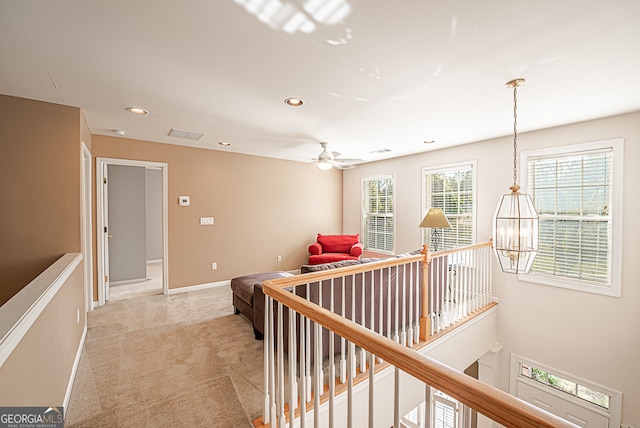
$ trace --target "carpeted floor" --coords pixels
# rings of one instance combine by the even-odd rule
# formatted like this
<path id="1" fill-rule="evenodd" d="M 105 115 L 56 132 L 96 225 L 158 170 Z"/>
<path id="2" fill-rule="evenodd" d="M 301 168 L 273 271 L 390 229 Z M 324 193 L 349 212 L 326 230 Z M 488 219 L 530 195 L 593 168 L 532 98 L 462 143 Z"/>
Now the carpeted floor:
<path id="1" fill-rule="evenodd" d="M 263 399 L 263 342 L 255 340 L 250 322 L 243 315 L 233 315 L 230 287 L 226 286 L 168 296 L 148 296 L 110 302 L 88 314 L 88 330 L 69 404 L 65 423 L 65 427 L 251 427 L 251 421 L 261 415 Z"/>

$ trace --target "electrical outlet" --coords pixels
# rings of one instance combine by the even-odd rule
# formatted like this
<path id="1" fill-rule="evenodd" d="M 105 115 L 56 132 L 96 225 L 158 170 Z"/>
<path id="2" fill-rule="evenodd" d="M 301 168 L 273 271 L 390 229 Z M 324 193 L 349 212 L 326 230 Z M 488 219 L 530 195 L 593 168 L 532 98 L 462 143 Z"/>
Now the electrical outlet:
<path id="1" fill-rule="evenodd" d="M 217 263 L 215 262 L 213 262 L 211 266 L 212 270 L 216 270 L 217 268 Z"/>
<path id="2" fill-rule="evenodd" d="M 280 262 L 282 261 L 282 256 L 278 255 L 277 257 L 277 261 Z"/>

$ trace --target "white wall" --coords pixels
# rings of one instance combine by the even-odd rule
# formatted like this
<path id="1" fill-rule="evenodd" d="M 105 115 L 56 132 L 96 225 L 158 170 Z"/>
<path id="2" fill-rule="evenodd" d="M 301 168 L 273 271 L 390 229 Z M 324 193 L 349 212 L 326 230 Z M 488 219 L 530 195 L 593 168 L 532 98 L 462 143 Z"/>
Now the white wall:
<path id="1" fill-rule="evenodd" d="M 520 133 L 518 140 L 519 151 L 624 137 L 623 252 L 622 298 L 614 298 L 522 282 L 514 276 L 502 273 L 494 259 L 494 295 L 500 299 L 498 314 L 498 340 L 504 348 L 501 357 L 500 387 L 508 390 L 509 360 L 511 352 L 624 393 L 622 423 L 640 426 L 640 355 L 640 290 L 637 283 L 640 276 L 640 265 L 637 261 L 640 227 L 637 221 L 640 205 L 638 186 L 640 182 L 640 112 L 629 114 L 528 133 Z M 343 230 L 360 230 L 361 208 L 361 181 L 364 176 L 393 173 L 396 180 L 396 254 L 421 247 L 421 232 L 417 225 L 421 219 L 421 171 L 423 167 L 431 167 L 470 160 L 477 160 L 477 241 L 485 241 L 490 238 L 492 217 L 500 195 L 508 192 L 512 181 L 512 135 L 501 138 L 363 165 L 344 172 Z"/>

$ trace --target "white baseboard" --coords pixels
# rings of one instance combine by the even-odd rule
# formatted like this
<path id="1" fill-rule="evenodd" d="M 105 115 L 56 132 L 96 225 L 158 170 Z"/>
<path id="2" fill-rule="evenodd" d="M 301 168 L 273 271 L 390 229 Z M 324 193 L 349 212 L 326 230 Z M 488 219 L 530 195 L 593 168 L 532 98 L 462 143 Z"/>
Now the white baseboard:
<path id="1" fill-rule="evenodd" d="M 196 285 L 177 288 L 167 290 L 169 295 L 185 292 L 189 292 L 218 287 L 225 286 L 230 286 L 231 281 L 229 280 L 221 281 Z"/>
<path id="2" fill-rule="evenodd" d="M 76 354 L 72 368 L 64 399 L 63 405 L 65 410 L 63 415 L 66 417 L 67 412 L 72 390 L 76 375 L 80 360 L 86 337 L 87 333 L 86 313 L 85 316 L 85 323 L 83 331 Z"/>
<path id="3" fill-rule="evenodd" d="M 124 280 L 116 281 L 112 281 L 108 284 L 111 286 L 117 286 L 135 283 L 145 282 L 149 279 L 145 276 L 140 278 Z"/>

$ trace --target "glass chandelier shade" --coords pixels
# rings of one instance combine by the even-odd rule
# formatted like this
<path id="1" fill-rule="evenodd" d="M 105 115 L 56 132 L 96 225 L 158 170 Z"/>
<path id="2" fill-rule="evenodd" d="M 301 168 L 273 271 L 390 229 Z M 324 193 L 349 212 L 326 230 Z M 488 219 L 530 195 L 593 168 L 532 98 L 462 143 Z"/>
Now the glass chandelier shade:
<path id="1" fill-rule="evenodd" d="M 503 272 L 516 274 L 527 273 L 530 269 L 537 254 L 538 248 L 538 217 L 531 198 L 528 194 L 519 193 L 519 186 L 515 185 L 511 187 L 512 192 L 501 197 L 494 216 L 493 242 L 494 250 Z"/>
<path id="2" fill-rule="evenodd" d="M 520 186 L 516 184 L 517 176 L 517 87 L 525 82 L 523 78 L 509 81 L 506 86 L 512 87 L 514 95 L 514 126 L 513 149 L 513 184 L 510 188 L 511 192 L 502 196 L 496 209 L 494 216 L 492 239 L 494 251 L 503 272 L 515 274 L 528 273 L 537 254 L 539 244 L 538 239 L 539 219 L 530 195 L 519 193 Z"/>

